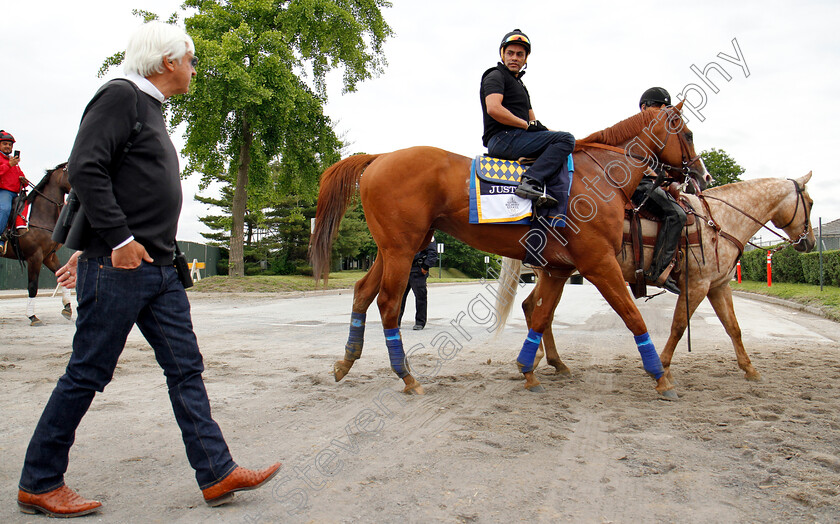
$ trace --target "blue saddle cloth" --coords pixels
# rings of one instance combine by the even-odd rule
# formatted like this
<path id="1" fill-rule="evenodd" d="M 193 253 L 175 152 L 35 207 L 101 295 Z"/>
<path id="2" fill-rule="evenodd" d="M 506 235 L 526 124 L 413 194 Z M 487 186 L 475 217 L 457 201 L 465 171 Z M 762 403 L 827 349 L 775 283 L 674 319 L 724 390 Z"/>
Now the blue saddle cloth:
<path id="1" fill-rule="evenodd" d="M 516 161 L 496 158 L 485 155 L 479 155 L 472 160 L 470 179 L 470 204 L 469 223 L 474 224 L 512 224 L 517 225 L 530 224 L 534 215 L 531 201 L 514 195 L 514 191 L 522 175 L 527 173 L 528 166 L 524 166 Z M 561 185 L 550 179 L 545 190 L 560 203 L 553 208 L 539 208 L 538 215 L 547 217 L 556 227 L 563 227 L 569 195 L 560 195 Z M 574 169 L 574 163 L 571 155 L 557 178 L 568 177 L 569 183 L 565 186 L 570 188 Z"/>

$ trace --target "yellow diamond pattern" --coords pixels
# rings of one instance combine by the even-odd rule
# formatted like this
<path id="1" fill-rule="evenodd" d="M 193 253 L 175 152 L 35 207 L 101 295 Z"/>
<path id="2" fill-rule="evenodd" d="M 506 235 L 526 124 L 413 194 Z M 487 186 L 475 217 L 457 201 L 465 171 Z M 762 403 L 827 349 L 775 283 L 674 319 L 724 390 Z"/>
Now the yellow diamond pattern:
<path id="1" fill-rule="evenodd" d="M 510 182 L 518 182 L 520 177 L 525 170 L 523 166 L 515 161 L 483 156 L 479 163 L 480 172 L 487 178 Z"/>

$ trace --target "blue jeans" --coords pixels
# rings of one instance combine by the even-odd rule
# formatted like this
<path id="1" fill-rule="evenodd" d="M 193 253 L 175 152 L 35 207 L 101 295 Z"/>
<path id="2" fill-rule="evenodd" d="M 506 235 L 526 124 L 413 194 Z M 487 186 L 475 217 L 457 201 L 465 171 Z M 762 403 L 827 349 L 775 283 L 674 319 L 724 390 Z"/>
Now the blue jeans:
<path id="1" fill-rule="evenodd" d="M 536 131 L 528 132 L 523 129 L 510 129 L 494 135 L 488 142 L 488 153 L 494 157 L 515 160 L 521 157 L 537 158 L 536 162 L 527 170 L 526 176 L 533 179 L 542 184 L 558 174 L 567 158 L 574 150 L 575 140 L 572 134 L 560 131 Z"/>
<path id="2" fill-rule="evenodd" d="M 19 486 L 23 491 L 40 494 L 62 486 L 75 431 L 97 392 L 102 392 L 111 379 L 129 333 L 135 323 L 151 346 L 166 378 L 171 404 L 184 441 L 189 462 L 194 469 L 199 486 L 203 489 L 223 479 L 236 467 L 219 427 L 212 418 L 209 401 L 202 378 L 203 362 L 191 322 L 189 301 L 173 266 L 155 266 L 144 263 L 134 270 L 114 269 L 109 257 L 79 260 L 77 283 L 78 315 L 72 353 L 64 375 L 60 378 L 46 406 L 28 447 Z"/>
<path id="3" fill-rule="evenodd" d="M 0 234 L 4 231 L 7 225 L 12 209 L 13 200 L 17 193 L 4 189 L 0 189 Z"/>

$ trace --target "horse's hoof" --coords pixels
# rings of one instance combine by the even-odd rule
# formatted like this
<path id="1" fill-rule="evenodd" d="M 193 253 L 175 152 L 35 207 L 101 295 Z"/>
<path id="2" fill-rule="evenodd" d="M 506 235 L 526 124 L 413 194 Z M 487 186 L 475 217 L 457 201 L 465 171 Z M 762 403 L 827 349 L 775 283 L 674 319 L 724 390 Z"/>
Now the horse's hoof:
<path id="1" fill-rule="evenodd" d="M 403 393 L 407 394 L 422 395 L 426 394 L 421 384 L 410 374 L 403 377 L 403 379 L 405 386 Z"/>
<path id="2" fill-rule="evenodd" d="M 750 373 L 745 374 L 745 379 L 752 382 L 763 382 L 763 379 L 760 373 L 756 372 L 753 374 L 748 374 Z"/>
<path id="3" fill-rule="evenodd" d="M 72 320 L 72 310 L 66 309 L 65 309 L 61 311 L 61 315 L 66 319 L 68 320 Z"/>
<path id="4" fill-rule="evenodd" d="M 35 316 L 34 315 L 30 317 L 29 316 L 30 322 L 30 326 L 42 326 L 44 325 L 42 321 Z"/>
<path id="5" fill-rule="evenodd" d="M 679 400 L 679 397 L 676 392 L 675 389 L 670 389 L 660 393 L 661 398 L 665 400 L 674 401 Z"/>
<path id="6" fill-rule="evenodd" d="M 536 384 L 536 385 L 529 386 L 525 386 L 526 390 L 533 393 L 543 393 L 546 391 L 544 387 L 540 384 Z"/>
<path id="7" fill-rule="evenodd" d="M 406 394 L 421 395 L 425 395 L 425 392 L 422 386 L 419 382 L 417 382 L 411 385 L 407 385 L 402 392 Z"/>
<path id="8" fill-rule="evenodd" d="M 570 377 L 571 375 L 571 369 L 565 366 L 561 366 L 563 367 L 555 367 L 555 375 L 566 377 Z"/>
<path id="9" fill-rule="evenodd" d="M 342 380 L 349 372 L 350 368 L 353 364 L 347 365 L 345 360 L 341 360 L 334 363 L 334 371 L 335 381 L 338 382 Z"/>

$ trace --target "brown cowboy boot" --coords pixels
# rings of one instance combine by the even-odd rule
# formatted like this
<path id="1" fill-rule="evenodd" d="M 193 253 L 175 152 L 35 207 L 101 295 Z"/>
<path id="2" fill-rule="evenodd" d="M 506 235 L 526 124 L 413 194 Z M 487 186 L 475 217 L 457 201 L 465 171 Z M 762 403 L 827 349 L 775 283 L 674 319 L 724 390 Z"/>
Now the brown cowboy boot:
<path id="1" fill-rule="evenodd" d="M 103 505 L 97 501 L 85 499 L 64 484 L 57 489 L 38 495 L 19 490 L 18 499 L 18 505 L 21 512 L 29 514 L 43 513 L 50 517 L 75 517 L 89 514 L 98 510 Z"/>
<path id="2" fill-rule="evenodd" d="M 258 471 L 250 470 L 240 467 L 236 467 L 229 475 L 219 482 L 209 487 L 202 490 L 205 501 L 209 506 L 213 507 L 221 505 L 231 501 L 236 491 L 250 490 L 258 488 L 276 475 L 283 464 L 278 462 L 267 468 Z"/>

